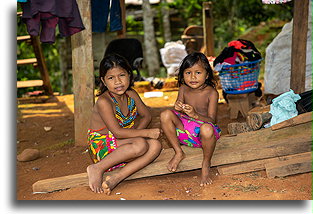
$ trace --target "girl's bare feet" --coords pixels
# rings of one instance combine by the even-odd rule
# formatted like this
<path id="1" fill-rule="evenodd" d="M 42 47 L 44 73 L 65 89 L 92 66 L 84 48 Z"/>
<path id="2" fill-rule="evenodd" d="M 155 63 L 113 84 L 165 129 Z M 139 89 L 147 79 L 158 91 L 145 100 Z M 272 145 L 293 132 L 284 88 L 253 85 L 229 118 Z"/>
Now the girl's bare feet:
<path id="1" fill-rule="evenodd" d="M 103 192 L 108 195 L 110 195 L 111 192 L 119 182 L 119 180 L 114 176 L 108 176 L 104 179 L 106 180 L 102 183 Z"/>
<path id="2" fill-rule="evenodd" d="M 200 186 L 205 186 L 209 184 L 212 184 L 212 180 L 209 176 L 210 164 L 203 164 L 202 167 L 201 173 L 201 177 Z"/>
<path id="3" fill-rule="evenodd" d="M 185 157 L 185 154 L 183 153 L 175 153 L 175 155 L 173 157 L 169 162 L 167 167 L 169 171 L 174 172 L 176 171 L 179 164 Z"/>
<path id="4" fill-rule="evenodd" d="M 103 190 L 101 185 L 102 181 L 102 174 L 101 170 L 98 169 L 95 165 L 96 164 L 92 164 L 87 167 L 87 171 L 89 186 L 92 191 L 96 193 L 103 193 Z"/>

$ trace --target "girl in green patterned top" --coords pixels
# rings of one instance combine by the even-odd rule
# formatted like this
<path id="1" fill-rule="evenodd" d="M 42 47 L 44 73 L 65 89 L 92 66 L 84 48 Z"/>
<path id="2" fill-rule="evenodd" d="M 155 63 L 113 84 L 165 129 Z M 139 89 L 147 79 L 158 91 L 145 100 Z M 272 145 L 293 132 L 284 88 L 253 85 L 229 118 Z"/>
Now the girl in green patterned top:
<path id="1" fill-rule="evenodd" d="M 160 154 L 161 148 L 161 144 L 157 139 L 160 134 L 160 129 L 146 129 L 151 121 L 151 117 L 150 112 L 137 93 L 137 92 L 131 89 L 133 77 L 131 68 L 125 59 L 118 55 L 111 55 L 103 58 L 100 64 L 100 91 L 92 112 L 90 128 L 88 131 L 88 139 L 89 153 L 94 163 L 87 167 L 87 173 L 91 190 L 97 193 L 104 193 L 109 194 L 115 186 L 126 178 L 149 164 Z M 112 176 L 107 176 L 104 181 L 102 180 L 104 172 L 113 170 L 119 167 L 124 167 Z M 138 114 L 141 120 L 135 120 Z"/>

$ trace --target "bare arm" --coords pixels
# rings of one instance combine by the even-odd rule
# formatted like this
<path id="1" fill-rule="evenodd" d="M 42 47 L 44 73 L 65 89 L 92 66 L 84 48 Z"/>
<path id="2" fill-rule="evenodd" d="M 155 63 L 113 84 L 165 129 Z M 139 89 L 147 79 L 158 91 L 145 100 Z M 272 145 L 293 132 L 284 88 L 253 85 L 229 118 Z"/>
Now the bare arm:
<path id="1" fill-rule="evenodd" d="M 128 129 L 120 127 L 117 120 L 116 120 L 114 111 L 112 107 L 112 105 L 108 99 L 102 98 L 97 100 L 97 109 L 101 117 L 108 129 L 109 130 L 113 133 L 116 138 L 124 138 L 143 137 L 154 138 L 158 138 L 159 134 L 159 129 Z"/>
<path id="2" fill-rule="evenodd" d="M 134 99 L 135 100 L 138 113 L 141 117 L 139 122 L 136 128 L 137 129 L 145 129 L 150 124 L 152 117 L 150 112 L 146 105 L 143 102 L 136 91 L 132 90 L 130 91 L 128 91 L 128 95 Z"/>
<path id="3" fill-rule="evenodd" d="M 182 111 L 183 110 L 184 98 L 184 89 L 183 87 L 185 86 L 181 86 L 179 89 L 178 95 L 176 101 L 174 105 L 174 109 L 178 111 Z"/>

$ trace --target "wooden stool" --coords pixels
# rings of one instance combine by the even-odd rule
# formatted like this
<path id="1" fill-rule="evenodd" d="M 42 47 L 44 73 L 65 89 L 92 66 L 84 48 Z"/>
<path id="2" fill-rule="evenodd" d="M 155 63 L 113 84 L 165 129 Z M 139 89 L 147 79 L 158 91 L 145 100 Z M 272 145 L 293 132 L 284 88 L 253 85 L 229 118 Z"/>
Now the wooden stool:
<path id="1" fill-rule="evenodd" d="M 248 112 L 252 107 L 252 101 L 256 100 L 255 99 L 255 95 L 254 92 L 250 92 L 252 93 L 240 94 L 227 94 L 228 103 L 230 108 L 230 119 L 236 119 L 238 116 L 238 112 L 241 112 L 242 116 L 245 117 L 246 117 Z"/>

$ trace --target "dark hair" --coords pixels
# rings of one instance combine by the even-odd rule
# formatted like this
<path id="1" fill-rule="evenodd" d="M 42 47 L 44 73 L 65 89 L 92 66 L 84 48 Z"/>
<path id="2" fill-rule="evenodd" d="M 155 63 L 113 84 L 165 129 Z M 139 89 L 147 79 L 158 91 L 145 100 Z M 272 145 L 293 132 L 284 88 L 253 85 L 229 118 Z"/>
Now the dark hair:
<path id="1" fill-rule="evenodd" d="M 100 92 L 96 95 L 99 96 L 105 92 L 107 90 L 109 90 L 107 88 L 101 80 L 101 76 L 102 77 L 104 78 L 108 71 L 109 70 L 113 68 L 119 67 L 125 70 L 126 70 L 129 75 L 130 79 L 130 83 L 128 88 L 126 89 L 129 90 L 133 85 L 133 73 L 131 67 L 128 62 L 125 58 L 117 54 L 111 54 L 109 55 L 104 57 L 101 62 L 100 64 L 99 75 L 99 82 Z"/>
<path id="2" fill-rule="evenodd" d="M 205 80 L 205 84 L 206 84 L 215 88 L 216 86 L 216 81 L 213 74 L 213 71 L 206 56 L 203 53 L 199 52 L 194 52 L 192 53 L 187 55 L 183 60 L 179 68 L 178 79 L 178 85 L 180 86 L 185 83 L 184 82 L 183 75 L 185 70 L 193 66 L 198 63 L 201 63 L 208 74 L 208 78 Z"/>

